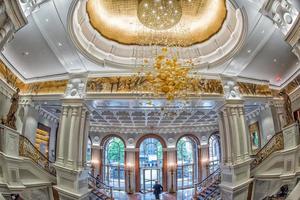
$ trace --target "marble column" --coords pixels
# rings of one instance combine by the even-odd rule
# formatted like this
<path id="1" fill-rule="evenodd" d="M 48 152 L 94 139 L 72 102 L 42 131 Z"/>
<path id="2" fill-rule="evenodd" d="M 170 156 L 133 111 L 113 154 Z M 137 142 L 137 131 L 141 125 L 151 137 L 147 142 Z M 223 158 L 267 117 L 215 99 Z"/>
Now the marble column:
<path id="1" fill-rule="evenodd" d="M 238 200 L 242 200 L 247 199 L 248 195 L 248 190 L 249 184 L 253 181 L 250 177 L 250 164 L 251 160 L 249 156 L 249 151 L 250 147 L 249 140 L 250 140 L 245 119 L 244 101 L 240 99 L 227 99 L 224 104 L 220 111 L 219 116 L 219 124 L 222 152 L 222 178 L 220 186 L 221 192 L 221 198 L 225 200 L 230 199 Z"/>
<path id="2" fill-rule="evenodd" d="M 283 102 L 277 102 L 272 100 L 268 102 L 271 112 L 273 120 L 274 126 L 274 128 L 275 134 L 281 131 L 283 127 L 283 124 L 280 123 L 282 123 L 280 119 L 280 116 L 284 116 L 283 111 L 284 113 L 283 106 Z M 284 121 L 283 123 L 285 123 Z"/>
<path id="3" fill-rule="evenodd" d="M 129 194 L 130 194 L 134 193 L 135 189 L 135 184 L 136 186 L 135 179 L 135 155 L 136 149 L 134 148 L 128 148 L 128 146 L 125 150 L 125 172 L 126 170 L 125 177 L 125 191 Z"/>
<path id="4" fill-rule="evenodd" d="M 176 183 L 177 177 L 177 151 L 176 147 L 170 147 L 166 149 L 167 153 L 168 169 L 168 176 L 167 174 L 168 179 L 167 183 L 168 187 L 167 191 L 168 191 L 171 193 L 175 193 L 177 190 L 177 181 Z"/>
<path id="5" fill-rule="evenodd" d="M 83 99 L 63 99 L 63 112 L 61 118 L 61 122 L 59 132 L 58 134 L 59 140 L 58 158 L 55 164 L 55 166 L 57 173 L 57 186 L 55 186 L 60 196 L 60 199 L 87 199 L 89 194 L 88 185 L 88 171 L 85 165 L 86 162 L 82 152 L 86 151 L 86 147 L 88 127 L 86 123 L 90 123 L 84 119 L 87 117 L 85 104 Z"/>
<path id="6" fill-rule="evenodd" d="M 202 145 L 201 148 L 201 165 L 199 166 L 201 169 L 202 174 L 201 175 L 201 181 L 205 179 L 210 174 L 209 167 L 209 146 L 207 143 L 206 145 Z"/>
<path id="7" fill-rule="evenodd" d="M 61 114 L 60 124 L 58 133 L 60 134 L 58 140 L 58 153 L 57 162 L 62 163 L 60 164 L 64 163 L 64 143 L 65 141 L 61 138 L 65 138 L 66 136 L 65 137 L 66 130 L 65 132 L 66 126 L 66 122 L 69 109 L 68 107 L 63 107 Z"/>
<path id="8" fill-rule="evenodd" d="M 101 165 L 102 159 L 101 155 L 102 151 L 100 150 L 100 146 L 92 146 L 92 159 L 91 163 L 92 167 L 92 174 L 96 177 L 98 174 L 101 175 Z M 101 177 L 102 179 L 102 176 Z"/>

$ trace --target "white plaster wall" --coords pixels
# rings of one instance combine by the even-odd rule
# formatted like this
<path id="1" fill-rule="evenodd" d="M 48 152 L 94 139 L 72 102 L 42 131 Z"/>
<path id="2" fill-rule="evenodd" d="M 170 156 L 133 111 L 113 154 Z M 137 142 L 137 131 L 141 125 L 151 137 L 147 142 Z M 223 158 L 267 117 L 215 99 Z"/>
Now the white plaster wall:
<path id="1" fill-rule="evenodd" d="M 274 125 L 272 114 L 270 109 L 268 108 L 266 109 L 261 111 L 259 115 L 260 116 L 258 116 L 247 121 L 248 125 L 249 125 L 256 122 L 257 120 L 259 123 L 259 125 L 261 137 L 261 146 L 264 146 L 271 137 L 275 134 Z"/>

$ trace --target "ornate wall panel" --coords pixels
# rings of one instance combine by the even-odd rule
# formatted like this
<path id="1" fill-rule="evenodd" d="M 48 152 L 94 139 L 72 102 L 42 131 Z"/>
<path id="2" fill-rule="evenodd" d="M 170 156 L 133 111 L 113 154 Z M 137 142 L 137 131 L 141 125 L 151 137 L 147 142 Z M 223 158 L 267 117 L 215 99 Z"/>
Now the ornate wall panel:
<path id="1" fill-rule="evenodd" d="M 151 87 L 149 81 L 144 77 L 134 76 L 129 77 L 111 77 L 93 78 L 89 78 L 87 86 L 87 92 L 94 93 L 123 93 L 144 92 L 148 92 L 150 87 Z M 199 81 L 191 81 L 193 85 L 192 85 L 190 93 L 192 94 L 196 93 L 205 94 L 223 94 L 223 89 L 222 84 L 220 80 L 206 79 L 202 79 Z"/>

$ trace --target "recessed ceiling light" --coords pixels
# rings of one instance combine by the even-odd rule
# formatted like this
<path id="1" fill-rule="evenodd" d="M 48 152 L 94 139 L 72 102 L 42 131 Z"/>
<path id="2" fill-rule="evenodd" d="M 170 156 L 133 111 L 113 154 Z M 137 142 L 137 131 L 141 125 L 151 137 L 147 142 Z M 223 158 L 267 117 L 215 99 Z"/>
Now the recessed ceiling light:
<path id="1" fill-rule="evenodd" d="M 60 47 L 64 45 L 60 42 L 58 42 L 58 46 L 60 46 Z"/>
<path id="2" fill-rule="evenodd" d="M 47 22 L 49 22 L 49 19 L 47 18 L 44 20 Z"/>
<path id="3" fill-rule="evenodd" d="M 28 51 L 26 51 L 22 53 L 22 55 L 27 56 L 30 54 Z"/>
<path id="4" fill-rule="evenodd" d="M 251 53 L 253 51 L 250 49 L 246 52 Z"/>
<path id="5" fill-rule="evenodd" d="M 273 58 L 273 62 L 277 62 L 277 61 L 276 57 L 274 60 Z"/>

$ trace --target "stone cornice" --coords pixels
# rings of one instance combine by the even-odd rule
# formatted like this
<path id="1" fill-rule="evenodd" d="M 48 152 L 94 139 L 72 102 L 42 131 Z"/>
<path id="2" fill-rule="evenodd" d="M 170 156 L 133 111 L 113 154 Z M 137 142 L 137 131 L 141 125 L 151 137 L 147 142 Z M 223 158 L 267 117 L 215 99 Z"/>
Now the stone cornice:
<path id="1" fill-rule="evenodd" d="M 21 6 L 18 0 L 4 0 L 5 6 L 6 8 L 6 12 L 8 16 L 12 22 L 14 26 L 15 31 L 19 30 L 21 28 L 27 24 L 27 20 L 23 13 Z"/>
<path id="2" fill-rule="evenodd" d="M 0 77 L 0 93 L 9 98 L 13 95 L 14 92 L 15 94 L 15 89 L 13 88 L 2 79 Z"/>
<path id="3" fill-rule="evenodd" d="M 300 86 L 298 86 L 294 91 L 290 93 L 290 97 L 292 102 L 293 102 L 300 98 Z"/>

